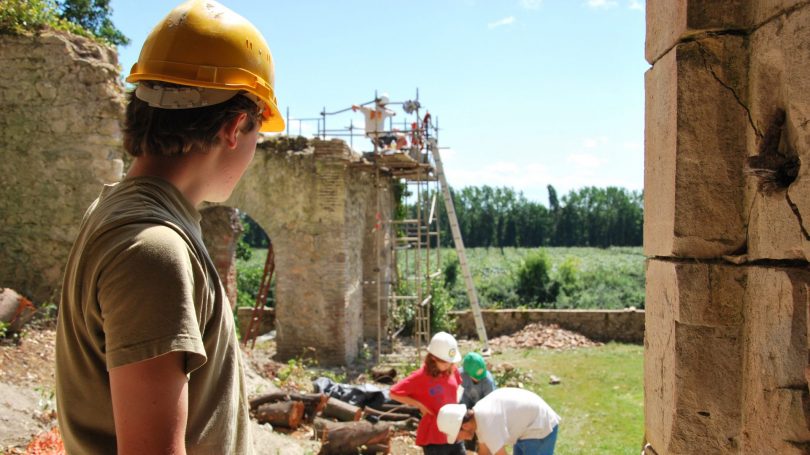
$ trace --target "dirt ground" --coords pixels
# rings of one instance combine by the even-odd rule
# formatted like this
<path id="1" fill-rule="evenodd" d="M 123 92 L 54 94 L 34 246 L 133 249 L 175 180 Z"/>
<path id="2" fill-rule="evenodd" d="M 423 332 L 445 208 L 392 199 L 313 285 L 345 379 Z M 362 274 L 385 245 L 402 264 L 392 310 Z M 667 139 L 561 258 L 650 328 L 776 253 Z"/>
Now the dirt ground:
<path id="1" fill-rule="evenodd" d="M 0 454 L 23 454 L 30 442 L 38 436 L 42 439 L 56 424 L 56 409 L 54 393 L 54 351 L 55 331 L 54 324 L 38 322 L 27 326 L 21 335 L 0 340 Z M 312 365 L 301 363 L 301 380 L 297 385 L 293 379 L 279 381 L 279 372 L 291 365 L 274 361 L 275 344 L 271 338 L 262 337 L 253 349 L 244 350 L 249 394 L 253 397 L 279 389 L 279 385 L 305 392 L 311 392 Z M 564 349 L 598 344 L 580 335 L 552 326 L 532 324 L 514 335 L 493 339 L 491 345 L 495 351 L 536 347 L 551 349 Z M 304 425 L 291 434 L 285 434 L 254 422 L 254 442 L 257 455 L 304 455 L 317 453 L 320 446 L 313 438 L 312 426 Z M 414 364 L 417 357 L 415 346 L 397 342 L 382 358 L 381 364 L 390 365 Z M 397 455 L 418 455 L 423 451 L 414 444 L 414 432 L 400 430 L 392 439 L 391 453 Z M 367 382 L 366 372 L 374 365 L 369 357 L 348 368 L 330 370 L 345 377 L 347 382 L 358 383 Z M 460 348 L 463 353 L 475 349 L 475 342 L 460 340 Z M 492 370 L 508 369 L 509 365 L 494 364 Z M 372 346 L 363 350 L 372 354 L 376 349 Z"/>

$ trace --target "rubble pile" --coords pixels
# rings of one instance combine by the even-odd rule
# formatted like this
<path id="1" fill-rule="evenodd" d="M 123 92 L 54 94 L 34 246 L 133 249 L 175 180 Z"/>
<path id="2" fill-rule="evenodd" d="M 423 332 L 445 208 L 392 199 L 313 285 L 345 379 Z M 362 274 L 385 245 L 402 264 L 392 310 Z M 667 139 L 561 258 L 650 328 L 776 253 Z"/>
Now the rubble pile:
<path id="1" fill-rule="evenodd" d="M 534 323 L 526 325 L 520 332 L 509 335 L 498 337 L 490 340 L 490 347 L 501 350 L 506 349 L 517 349 L 538 347 L 546 349 L 568 349 L 584 347 L 590 347 L 602 345 L 602 343 L 591 340 L 583 335 L 561 328 L 555 324 L 546 325 L 539 323 Z"/>

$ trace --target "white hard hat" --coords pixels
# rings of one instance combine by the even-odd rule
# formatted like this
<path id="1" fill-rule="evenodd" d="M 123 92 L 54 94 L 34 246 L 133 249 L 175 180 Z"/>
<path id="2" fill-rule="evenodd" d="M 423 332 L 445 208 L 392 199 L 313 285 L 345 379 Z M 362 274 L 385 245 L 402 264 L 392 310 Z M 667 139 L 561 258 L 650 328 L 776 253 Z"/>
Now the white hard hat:
<path id="1" fill-rule="evenodd" d="M 433 336 L 427 349 L 428 352 L 441 360 L 452 363 L 457 363 L 462 359 L 458 350 L 458 345 L 456 339 L 451 334 L 444 332 L 438 332 Z"/>
<path id="2" fill-rule="evenodd" d="M 437 425 L 438 429 L 447 435 L 448 444 L 454 444 L 456 440 L 464 417 L 467 411 L 466 405 L 461 404 L 445 404 L 440 410 L 437 417 Z"/>
<path id="3" fill-rule="evenodd" d="M 383 105 L 384 105 L 388 104 L 390 100 L 388 94 L 389 93 L 382 93 L 382 94 L 378 96 L 377 100 L 376 100 L 378 104 Z"/>

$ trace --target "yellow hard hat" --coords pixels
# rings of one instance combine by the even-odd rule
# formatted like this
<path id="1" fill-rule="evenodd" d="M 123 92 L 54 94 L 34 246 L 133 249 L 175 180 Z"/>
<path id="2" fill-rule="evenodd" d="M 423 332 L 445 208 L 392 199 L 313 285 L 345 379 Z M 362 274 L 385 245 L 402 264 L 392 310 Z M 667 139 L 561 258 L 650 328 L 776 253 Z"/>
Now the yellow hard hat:
<path id="1" fill-rule="evenodd" d="M 261 101 L 263 108 L 263 122 L 259 131 L 274 132 L 285 130 L 284 120 L 279 111 L 274 90 L 274 65 L 268 44 L 254 25 L 241 16 L 213 0 L 190 0 L 173 9 L 151 32 L 142 47 L 138 62 L 134 64 L 126 81 L 132 83 L 143 81 L 158 81 L 192 87 L 239 92 L 246 92 Z M 200 104 L 186 107 L 202 106 L 215 97 L 201 97 Z"/>

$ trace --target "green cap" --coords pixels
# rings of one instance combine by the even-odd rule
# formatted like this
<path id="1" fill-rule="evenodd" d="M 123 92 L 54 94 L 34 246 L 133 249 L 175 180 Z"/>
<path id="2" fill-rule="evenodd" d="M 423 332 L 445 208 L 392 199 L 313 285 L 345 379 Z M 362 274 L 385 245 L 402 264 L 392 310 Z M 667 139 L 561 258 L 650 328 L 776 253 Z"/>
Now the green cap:
<path id="1" fill-rule="evenodd" d="M 487 371 L 485 362 L 482 356 L 475 352 L 471 352 L 466 354 L 463 360 L 463 366 L 464 372 L 474 379 L 480 381 L 486 376 Z"/>

